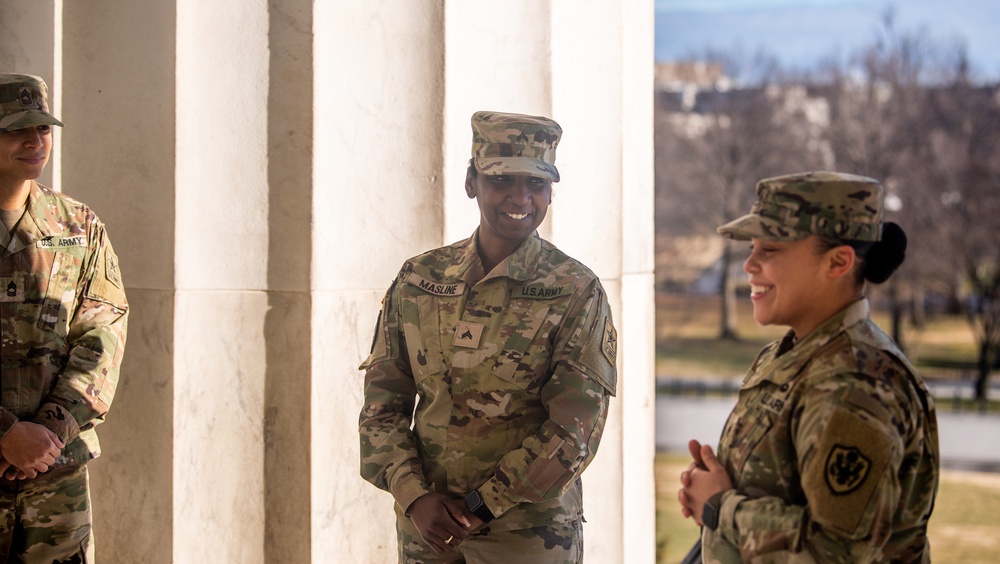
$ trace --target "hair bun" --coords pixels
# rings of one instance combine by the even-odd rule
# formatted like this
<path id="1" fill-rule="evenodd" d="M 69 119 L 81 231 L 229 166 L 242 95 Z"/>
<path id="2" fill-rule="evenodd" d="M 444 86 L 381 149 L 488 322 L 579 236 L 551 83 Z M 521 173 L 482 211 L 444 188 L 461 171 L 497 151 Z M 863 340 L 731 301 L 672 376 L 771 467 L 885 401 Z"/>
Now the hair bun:
<path id="1" fill-rule="evenodd" d="M 864 274 L 865 279 L 873 283 L 879 284 L 887 280 L 904 261 L 907 244 L 907 238 L 902 228 L 894 222 L 886 222 L 883 226 L 882 239 L 874 244 L 865 257 Z"/>

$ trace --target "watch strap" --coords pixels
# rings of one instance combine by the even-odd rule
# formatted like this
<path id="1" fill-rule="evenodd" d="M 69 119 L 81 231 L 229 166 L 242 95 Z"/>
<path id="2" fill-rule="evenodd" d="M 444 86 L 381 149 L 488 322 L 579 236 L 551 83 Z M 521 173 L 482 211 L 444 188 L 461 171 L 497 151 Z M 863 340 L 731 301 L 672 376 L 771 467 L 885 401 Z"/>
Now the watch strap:
<path id="1" fill-rule="evenodd" d="M 494 516 L 483 500 L 478 490 L 473 490 L 465 496 L 465 501 L 468 509 L 484 523 L 488 523 L 494 519 Z"/>
<path id="2" fill-rule="evenodd" d="M 702 518 L 703 525 L 713 531 L 717 529 L 721 510 L 722 498 L 726 491 L 720 491 L 710 497 L 705 503 L 703 507 Z"/>

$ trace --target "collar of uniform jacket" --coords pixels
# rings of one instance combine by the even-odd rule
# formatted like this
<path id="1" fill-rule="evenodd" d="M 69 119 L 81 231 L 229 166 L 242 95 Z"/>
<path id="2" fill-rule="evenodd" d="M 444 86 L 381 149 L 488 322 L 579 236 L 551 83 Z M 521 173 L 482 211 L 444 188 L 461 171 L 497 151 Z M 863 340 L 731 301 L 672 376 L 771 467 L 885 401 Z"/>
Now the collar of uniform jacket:
<path id="1" fill-rule="evenodd" d="M 478 227 L 473 235 L 461 243 L 462 251 L 459 261 L 445 270 L 445 276 L 459 278 L 471 286 L 481 281 L 491 277 L 505 276 L 511 279 L 521 281 L 530 279 L 536 271 L 541 253 L 541 239 L 536 231 L 530 236 L 508 257 L 499 263 L 492 273 L 485 273 L 485 277 L 480 280 L 476 279 L 475 270 L 482 270 L 477 247 L 478 233 Z M 470 268 L 476 263 L 480 265 L 479 269 Z"/>
<path id="2" fill-rule="evenodd" d="M 749 388 L 766 381 L 780 385 L 791 381 L 817 352 L 848 328 L 868 318 L 870 314 L 870 306 L 866 298 L 861 298 L 837 313 L 814 330 L 806 338 L 799 340 L 789 351 L 777 357 L 780 340 L 769 346 L 754 363 L 744 380 L 743 388 Z"/>
<path id="3" fill-rule="evenodd" d="M 9 253 L 14 253 L 33 245 L 39 240 L 61 232 L 60 227 L 49 211 L 44 192 L 35 181 L 31 181 L 25 213 L 20 220 L 11 236 L 11 241 L 8 247 Z"/>

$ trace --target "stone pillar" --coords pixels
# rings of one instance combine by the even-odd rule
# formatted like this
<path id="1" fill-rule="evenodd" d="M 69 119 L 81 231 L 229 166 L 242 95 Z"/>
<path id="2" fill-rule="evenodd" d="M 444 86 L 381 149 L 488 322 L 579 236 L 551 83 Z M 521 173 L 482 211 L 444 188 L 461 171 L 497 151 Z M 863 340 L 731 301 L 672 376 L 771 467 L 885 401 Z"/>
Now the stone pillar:
<path id="1" fill-rule="evenodd" d="M 314 124 L 312 296 L 312 436 L 313 562 L 393 562 L 397 557 L 391 497 L 360 479 L 358 419 L 362 405 L 363 375 L 357 368 L 368 355 L 381 298 L 406 258 L 441 244 L 444 215 L 442 207 L 442 121 L 444 45 L 442 41 L 444 20 L 440 2 L 391 1 L 387 2 L 316 2 L 314 26 Z"/>
<path id="2" fill-rule="evenodd" d="M 268 38 L 268 3 L 263 0 L 224 0 L 208 3 L 197 0 L 177 0 L 176 111 L 176 308 L 174 316 L 174 428 L 173 469 L 174 561 L 263 563 L 265 463 L 264 407 L 267 386 L 268 336 L 265 332 L 272 304 L 267 290 L 271 243 L 268 174 L 268 97 L 270 90 Z"/>
<path id="3" fill-rule="evenodd" d="M 623 477 L 619 494 L 623 500 L 623 512 L 620 531 L 623 542 L 621 562 L 653 564 L 656 558 L 655 484 L 653 469 L 655 450 L 655 370 L 654 185 L 653 125 L 654 121 L 653 83 L 654 53 L 654 24 L 652 0 L 620 2 L 622 32 L 620 58 L 622 135 L 621 158 L 622 240 L 622 297 L 620 346 L 621 366 L 621 384 Z"/>
<path id="4" fill-rule="evenodd" d="M 175 336 L 175 269 L 177 218 L 175 207 L 175 95 L 174 66 L 175 8 L 171 1 L 151 0 L 138 3 L 115 0 L 95 0 L 86 2 L 59 2 L 64 64 L 57 82 L 62 102 L 63 142 L 59 157 L 63 163 L 61 183 L 64 192 L 89 204 L 105 223 L 120 260 L 130 306 L 129 333 L 118 392 L 106 422 L 98 428 L 104 454 L 90 464 L 94 503 L 95 534 L 98 558 L 105 562 L 172 563 L 175 431 L 175 367 L 177 350 Z"/>
<path id="5" fill-rule="evenodd" d="M 560 170 L 565 171 L 552 209 L 553 239 L 563 250 L 590 266 L 601 279 L 612 305 L 620 344 L 629 331 L 623 315 L 622 272 L 624 255 L 621 245 L 623 224 L 622 207 L 622 112 L 621 107 L 622 21 L 619 4 L 602 2 L 573 3 L 557 1 L 553 5 L 552 56 L 553 108 L 564 129 L 564 140 L 560 145 Z M 626 461 L 622 448 L 622 417 L 626 375 L 623 370 L 624 358 L 619 356 L 618 396 L 612 400 L 604 436 L 597 456 L 584 475 L 586 562 L 622 563 L 623 546 L 621 530 L 623 518 L 622 479 Z M 580 33 L 601 28 L 601 33 Z"/>
<path id="6" fill-rule="evenodd" d="M 119 255 L 133 313 L 119 394 L 100 433 L 106 454 L 92 464 L 98 558 L 108 562 L 176 562 L 305 563 L 394 561 L 396 549 L 391 497 L 359 478 L 357 419 L 363 401 L 360 363 L 368 354 L 380 299 L 405 258 L 470 235 L 478 222 L 477 208 L 462 190 L 471 141 L 470 115 L 479 108 L 550 115 L 567 131 L 559 152 L 560 182 L 541 234 L 597 271 L 608 290 L 619 329 L 619 387 L 599 455 L 585 475 L 588 562 L 652 562 L 654 552 L 652 381 L 652 0 L 626 3 L 518 0 L 504 4 L 504 19 L 517 25 L 495 25 L 494 8 L 461 2 L 262 0 L 180 0 L 53 2 L 10 0 L 0 5 L 0 53 L 50 80 L 66 128 L 53 183 L 90 204 L 105 221 Z M 35 25 L 53 52 L 25 49 Z"/>
<path id="7" fill-rule="evenodd" d="M 268 2 L 269 27 L 267 40 L 269 56 L 267 103 L 267 250 L 261 250 L 267 261 L 267 309 L 263 329 L 266 350 L 264 400 L 264 492 L 265 526 L 263 542 L 264 563 L 308 564 L 312 561 L 312 494 L 310 476 L 326 474 L 322 469 L 312 470 L 312 436 L 325 434 L 325 428 L 311 426 L 313 377 L 311 355 L 314 330 L 312 282 L 314 194 L 313 177 L 313 0 L 284 0 Z"/>

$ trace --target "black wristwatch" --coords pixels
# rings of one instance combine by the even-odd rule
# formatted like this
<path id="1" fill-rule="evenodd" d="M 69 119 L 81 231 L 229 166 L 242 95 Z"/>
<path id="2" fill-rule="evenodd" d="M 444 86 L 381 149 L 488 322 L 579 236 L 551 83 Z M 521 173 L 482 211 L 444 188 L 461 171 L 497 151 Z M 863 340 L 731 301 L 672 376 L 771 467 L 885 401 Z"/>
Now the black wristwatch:
<path id="1" fill-rule="evenodd" d="M 483 500 L 478 490 L 472 490 L 465 498 L 465 502 L 470 512 L 480 519 L 484 523 L 488 523 L 494 519 L 494 516 Z"/>
<path id="2" fill-rule="evenodd" d="M 703 506 L 702 521 L 703 525 L 713 531 L 717 529 L 723 494 L 726 492 L 722 491 L 715 494 L 708 499 Z"/>

